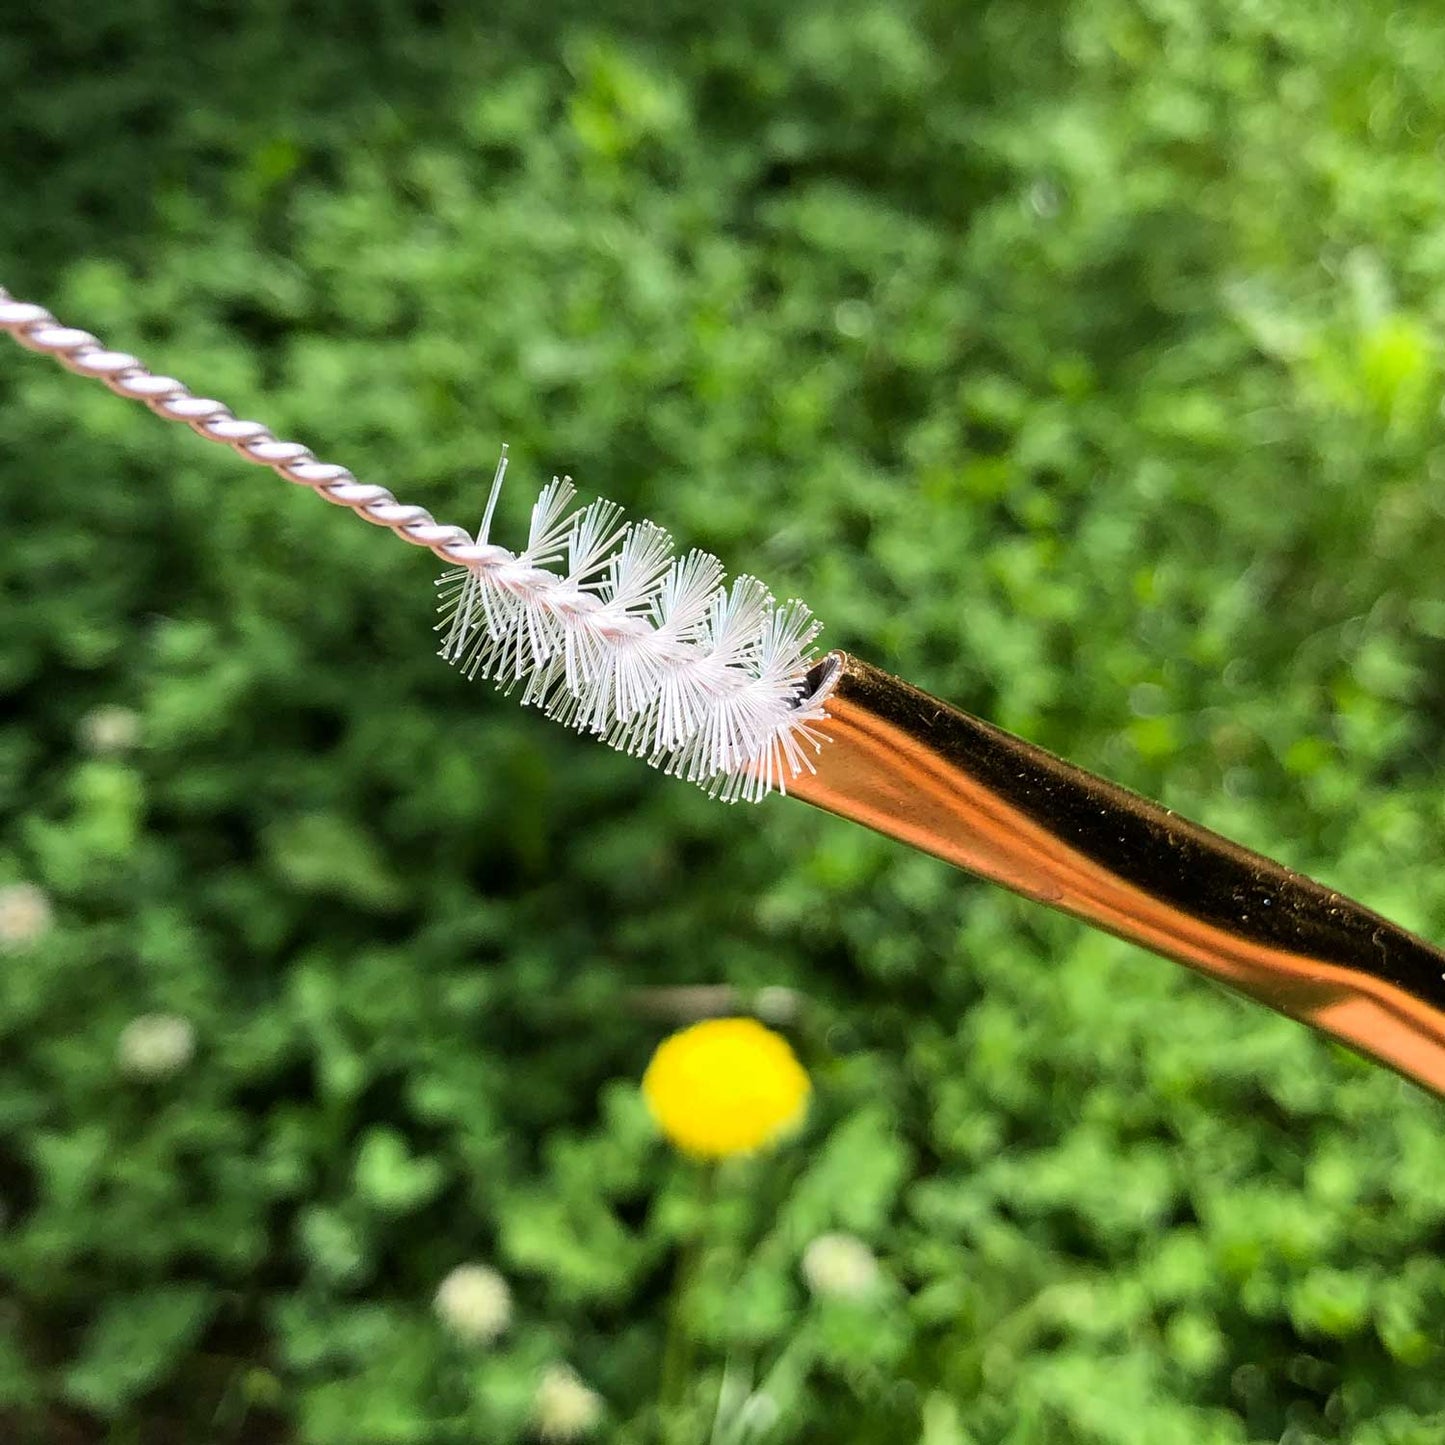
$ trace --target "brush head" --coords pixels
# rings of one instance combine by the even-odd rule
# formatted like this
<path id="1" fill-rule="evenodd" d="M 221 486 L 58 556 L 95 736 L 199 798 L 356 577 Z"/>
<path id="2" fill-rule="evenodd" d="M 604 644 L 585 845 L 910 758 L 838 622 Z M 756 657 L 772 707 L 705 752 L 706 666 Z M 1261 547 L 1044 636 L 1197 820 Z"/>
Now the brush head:
<path id="1" fill-rule="evenodd" d="M 556 719 L 728 800 L 757 801 L 812 765 L 809 755 L 825 741 L 814 725 L 827 715 L 808 679 L 820 626 L 800 601 L 777 602 L 760 580 L 743 574 L 727 586 L 719 559 L 695 549 L 678 556 L 668 532 L 648 521 L 626 522 L 618 505 L 602 500 L 577 508 L 571 478 L 553 478 L 534 503 L 526 546 L 519 554 L 492 544 L 488 535 L 507 461 L 504 448 L 480 531 L 466 563 L 439 577 L 441 656 L 471 677 L 485 677 Z"/>

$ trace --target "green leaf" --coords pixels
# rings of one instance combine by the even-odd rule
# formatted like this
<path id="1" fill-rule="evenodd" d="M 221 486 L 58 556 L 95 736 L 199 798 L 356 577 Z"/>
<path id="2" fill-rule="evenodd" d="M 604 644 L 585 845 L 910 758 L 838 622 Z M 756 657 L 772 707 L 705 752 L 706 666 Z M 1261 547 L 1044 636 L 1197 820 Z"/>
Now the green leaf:
<path id="1" fill-rule="evenodd" d="M 78 1359 L 64 1373 L 64 1388 L 67 1399 L 105 1417 L 118 1416 L 142 1394 L 163 1382 L 179 1366 L 215 1310 L 217 1299 L 206 1286 L 177 1284 L 131 1294 L 116 1294 L 108 1298 L 86 1333 Z"/>
<path id="2" fill-rule="evenodd" d="M 370 835 L 357 825 L 334 814 L 308 814 L 276 824 L 267 830 L 266 841 L 271 864 L 285 884 L 302 893 L 335 896 L 385 913 L 399 907 L 405 892 Z"/>
<path id="3" fill-rule="evenodd" d="M 354 1179 L 359 1196 L 382 1213 L 399 1215 L 411 1212 L 433 1198 L 445 1181 L 445 1170 L 435 1159 L 410 1155 L 403 1137 L 392 1129 L 376 1128 L 366 1134 L 358 1151 L 354 1171 Z"/>

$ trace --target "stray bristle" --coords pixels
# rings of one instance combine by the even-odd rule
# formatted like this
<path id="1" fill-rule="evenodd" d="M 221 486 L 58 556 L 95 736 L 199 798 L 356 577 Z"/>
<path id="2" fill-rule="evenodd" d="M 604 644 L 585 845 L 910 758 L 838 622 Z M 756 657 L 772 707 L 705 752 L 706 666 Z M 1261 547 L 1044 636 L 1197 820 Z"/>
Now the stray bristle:
<path id="1" fill-rule="evenodd" d="M 506 693 L 520 688 L 522 702 L 729 801 L 760 799 L 812 765 L 809 755 L 824 741 L 814 725 L 826 715 L 822 706 L 804 698 L 819 625 L 801 602 L 778 603 L 758 579 L 741 575 L 728 588 L 718 559 L 697 549 L 676 557 L 669 533 L 648 521 L 625 523 L 618 505 L 604 500 L 569 511 L 575 492 L 570 478 L 552 479 L 533 507 L 527 545 L 518 555 L 490 543 L 489 530 L 508 461 L 504 447 L 475 546 L 485 555 L 439 577 L 441 656 L 469 676 L 489 678 Z"/>

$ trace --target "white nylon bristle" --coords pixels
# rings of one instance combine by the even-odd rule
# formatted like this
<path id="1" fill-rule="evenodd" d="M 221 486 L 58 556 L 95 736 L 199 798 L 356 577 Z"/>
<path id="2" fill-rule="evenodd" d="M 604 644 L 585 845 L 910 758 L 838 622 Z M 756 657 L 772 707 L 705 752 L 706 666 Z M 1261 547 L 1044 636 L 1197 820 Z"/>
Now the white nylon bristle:
<path id="1" fill-rule="evenodd" d="M 533 507 L 527 546 L 520 555 L 490 544 L 489 531 L 507 462 L 504 448 L 476 543 L 485 555 L 439 577 L 441 656 L 471 677 L 488 677 L 506 693 L 520 687 L 522 702 L 729 801 L 757 801 L 771 791 L 783 792 L 825 740 L 814 725 L 827 715 L 821 704 L 804 699 L 819 625 L 800 601 L 778 603 L 757 579 L 743 575 L 726 588 L 718 559 L 697 549 L 676 557 L 668 532 L 648 521 L 627 523 L 618 505 L 602 500 L 569 512 L 575 493 L 570 478 L 552 479 Z"/>

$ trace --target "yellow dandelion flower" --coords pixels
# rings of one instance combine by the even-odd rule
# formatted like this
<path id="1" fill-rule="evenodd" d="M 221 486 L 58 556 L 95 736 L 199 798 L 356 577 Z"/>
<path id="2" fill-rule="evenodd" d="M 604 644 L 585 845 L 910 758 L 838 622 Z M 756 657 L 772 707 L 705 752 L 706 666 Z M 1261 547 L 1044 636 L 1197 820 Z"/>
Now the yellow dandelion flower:
<path id="1" fill-rule="evenodd" d="M 749 1017 L 707 1020 L 672 1035 L 659 1046 L 642 1079 L 643 1096 L 663 1133 L 678 1149 L 693 1156 L 716 1159 L 750 1152 L 771 1143 L 803 1121 L 811 1091 L 810 1080 L 785 1039 Z"/>

